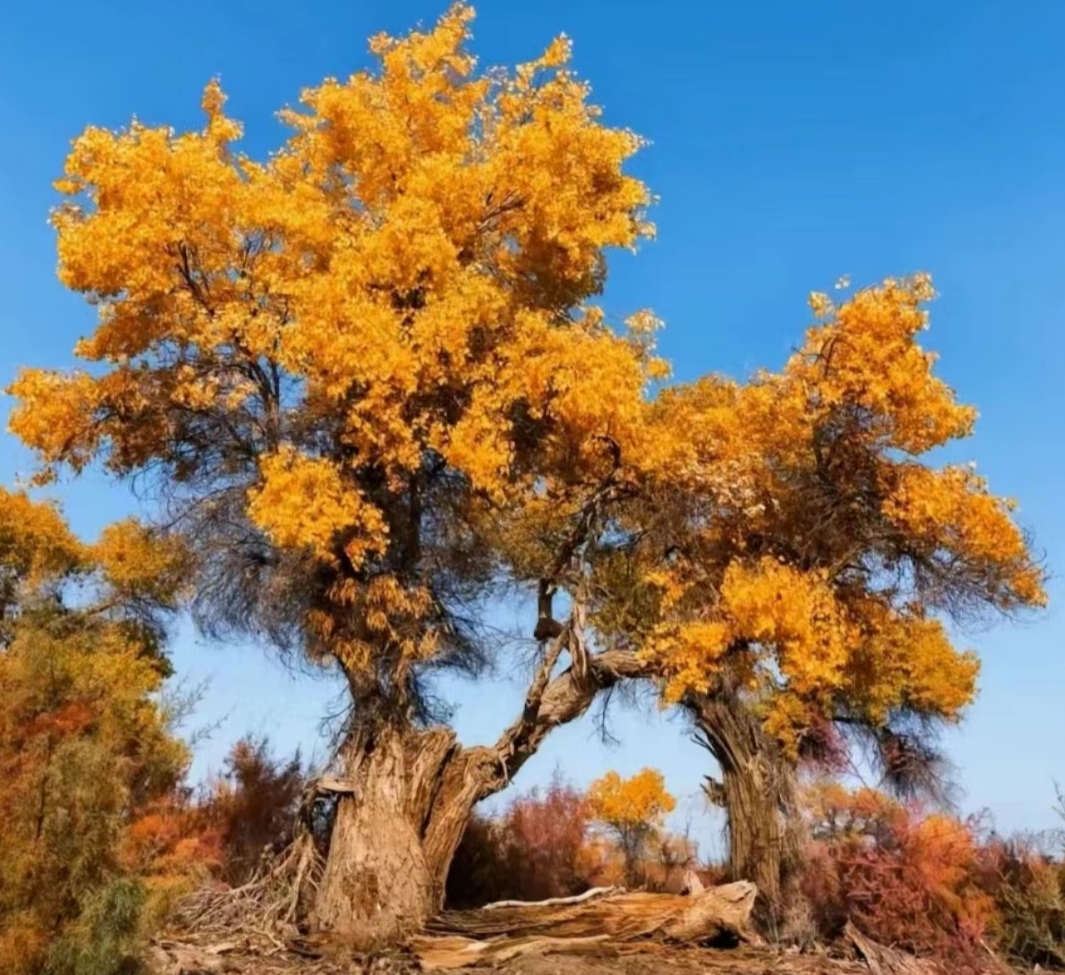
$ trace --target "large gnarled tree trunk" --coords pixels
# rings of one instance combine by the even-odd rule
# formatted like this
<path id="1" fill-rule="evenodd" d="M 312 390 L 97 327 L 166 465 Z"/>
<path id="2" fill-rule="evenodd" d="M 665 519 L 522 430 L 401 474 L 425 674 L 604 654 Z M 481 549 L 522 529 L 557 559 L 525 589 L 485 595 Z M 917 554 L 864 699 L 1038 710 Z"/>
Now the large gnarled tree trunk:
<path id="1" fill-rule="evenodd" d="M 740 700 L 728 697 L 702 697 L 690 703 L 701 743 L 710 750 L 722 770 L 720 782 L 709 777 L 706 790 L 711 800 L 725 809 L 728 835 L 728 867 L 730 879 L 754 881 L 760 894 L 756 915 L 763 923 L 776 926 L 794 896 L 801 853 L 801 828 L 797 818 L 795 769 L 781 754 L 777 745 L 765 735 L 760 722 Z"/>
<path id="2" fill-rule="evenodd" d="M 505 787 L 512 776 L 537 749 L 551 729 L 583 715 L 599 691 L 625 678 L 640 676 L 644 669 L 633 654 L 609 651 L 576 663 L 551 680 L 551 669 L 559 653 L 550 654 L 529 691 L 521 714 L 494 746 L 463 749 L 450 729 L 388 726 L 356 731 L 342 748 L 337 761 L 338 776 L 330 777 L 327 788 L 338 796 L 324 875 L 316 897 L 312 925 L 363 947 L 393 941 L 415 931 L 442 908 L 448 870 L 476 803 Z"/>
<path id="3" fill-rule="evenodd" d="M 391 940 L 418 929 L 440 906 L 447 867 L 477 797 L 475 785 L 461 773 L 462 754 L 445 728 L 426 731 L 385 728 L 355 736 L 339 755 L 345 778 L 332 784 L 338 795 L 325 873 L 315 902 L 314 925 L 362 945 Z"/>

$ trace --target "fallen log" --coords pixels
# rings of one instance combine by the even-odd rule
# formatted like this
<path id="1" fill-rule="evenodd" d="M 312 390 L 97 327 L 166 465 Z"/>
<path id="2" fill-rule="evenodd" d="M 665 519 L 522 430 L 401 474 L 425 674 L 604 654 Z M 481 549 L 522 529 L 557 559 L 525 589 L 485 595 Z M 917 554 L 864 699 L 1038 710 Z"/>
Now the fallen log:
<path id="1" fill-rule="evenodd" d="M 708 889 L 693 896 L 648 893 L 598 892 L 596 897 L 564 898 L 543 902 L 502 902 L 478 910 L 445 912 L 428 924 L 425 935 L 413 939 L 412 946 L 425 968 L 454 968 L 505 961 L 522 955 L 607 948 L 643 940 L 679 945 L 701 945 L 725 941 L 735 943 L 751 939 L 749 921 L 757 891 L 753 883 L 739 882 Z"/>

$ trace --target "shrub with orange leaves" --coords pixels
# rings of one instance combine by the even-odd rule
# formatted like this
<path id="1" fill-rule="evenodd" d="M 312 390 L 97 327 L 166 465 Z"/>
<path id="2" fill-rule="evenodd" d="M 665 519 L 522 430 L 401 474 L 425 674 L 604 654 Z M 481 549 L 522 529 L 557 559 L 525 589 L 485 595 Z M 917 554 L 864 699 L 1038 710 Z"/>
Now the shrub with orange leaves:
<path id="1" fill-rule="evenodd" d="M 235 887 L 249 880 L 267 856 L 281 850 L 291 838 L 298 801 L 306 781 L 299 756 L 284 760 L 273 755 L 268 739 L 248 736 L 237 741 L 227 755 L 223 770 L 197 790 L 186 787 L 175 789 L 134 820 L 123 833 L 122 860 L 131 873 L 143 878 L 162 901 L 169 903 L 194 883 L 208 880 Z"/>
<path id="2" fill-rule="evenodd" d="M 975 824 L 899 802 L 871 789 L 849 791 L 834 783 L 818 783 L 807 794 L 812 842 L 802 886 L 822 934 L 834 936 L 848 920 L 876 940 L 928 956 L 951 966 L 951 972 L 983 972 L 988 955 L 984 942 L 997 921 L 996 904 L 982 884 L 983 857 Z"/>
<path id="3" fill-rule="evenodd" d="M 140 875 L 161 877 L 180 877 L 203 870 L 211 873 L 221 867 L 222 853 L 220 838 L 199 828 L 197 810 L 179 798 L 168 797 L 153 809 L 133 821 L 125 832 L 123 846 L 123 858 L 130 870 Z"/>

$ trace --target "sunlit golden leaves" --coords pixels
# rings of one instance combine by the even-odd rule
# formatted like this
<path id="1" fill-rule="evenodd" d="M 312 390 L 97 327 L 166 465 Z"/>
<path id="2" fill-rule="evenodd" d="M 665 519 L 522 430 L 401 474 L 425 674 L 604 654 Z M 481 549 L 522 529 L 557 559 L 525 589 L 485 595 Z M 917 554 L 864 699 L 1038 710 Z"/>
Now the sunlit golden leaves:
<path id="1" fill-rule="evenodd" d="M 75 351 L 98 368 L 67 376 L 25 369 L 10 390 L 19 398 L 9 425 L 42 460 L 41 478 L 97 460 L 119 477 L 150 472 L 191 499 L 224 483 L 245 501 L 244 515 L 278 551 L 306 554 L 363 584 L 422 551 L 409 536 L 410 505 L 427 468 L 468 493 L 463 517 L 475 522 L 479 504 L 518 510 L 549 482 L 563 492 L 603 477 L 606 440 L 635 455 L 642 438 L 645 388 L 666 369 L 652 354 L 653 314 L 641 312 L 615 333 L 585 303 L 603 288 L 606 248 L 631 247 L 654 232 L 645 215 L 651 195 L 624 167 L 642 143 L 634 133 L 602 125 L 587 84 L 572 74 L 569 40 L 560 37 L 538 58 L 508 71 L 479 72 L 467 46 L 473 9 L 458 3 L 429 31 L 372 39 L 375 68 L 303 91 L 298 109 L 281 112 L 292 137 L 264 162 L 239 153 L 240 126 L 226 115 L 222 87 L 214 80 L 203 91 L 204 129 L 184 134 L 135 123 L 121 132 L 89 127 L 75 142 L 58 187 L 67 198 L 55 213 L 61 281 L 99 305 L 99 324 Z M 392 607 L 406 635 L 425 652 L 431 636 L 407 634 L 415 596 L 407 593 Z M 347 613 L 355 602 L 347 595 L 331 610 L 316 602 L 317 614 Z"/>
<path id="2" fill-rule="evenodd" d="M 589 810 L 593 818 L 614 828 L 635 827 L 657 828 L 663 824 L 665 817 L 676 808 L 675 798 L 666 790 L 663 776 L 657 769 L 646 768 L 628 779 L 623 779 L 617 772 L 611 771 L 590 785 L 587 794 Z"/>
<path id="3" fill-rule="evenodd" d="M 91 614 L 104 612 L 111 621 L 132 617 L 142 621 L 176 609 L 189 581 L 189 554 L 178 538 L 163 537 L 130 518 L 106 527 L 95 543 L 85 544 L 72 533 L 56 504 L 32 499 L 29 495 L 0 488 L 0 621 L 14 619 L 41 604 L 52 607 L 67 603 Z M 0 631 L 0 643 L 10 640 L 13 627 L 5 624 Z M 123 630 L 122 639 L 129 639 L 131 631 Z"/>
<path id="4" fill-rule="evenodd" d="M 337 536 L 347 533 L 342 550 L 355 566 L 360 566 L 367 552 L 382 549 L 387 543 L 387 529 L 379 511 L 344 486 L 340 472 L 327 460 L 298 455 L 289 447 L 280 453 L 264 457 L 261 462 L 261 484 L 254 489 L 249 500 L 249 516 L 281 546 L 310 549 L 324 558 L 331 558 Z"/>
<path id="5" fill-rule="evenodd" d="M 806 345 L 787 367 L 786 373 L 801 383 L 810 409 L 820 413 L 844 406 L 866 410 L 874 433 L 883 439 L 884 446 L 919 454 L 970 433 L 976 411 L 955 401 L 952 391 L 931 372 L 935 357 L 916 342 L 916 335 L 926 327 L 928 312 L 921 306 L 935 295 L 927 274 L 903 281 L 888 280 L 880 287 L 861 290 L 837 310 L 821 295 L 811 299 L 815 312 L 828 319 L 808 333 Z"/>
<path id="6" fill-rule="evenodd" d="M 815 722 L 838 715 L 879 726 L 906 712 L 953 722 L 974 696 L 978 661 L 953 645 L 944 620 L 988 610 L 1014 610 L 1045 605 L 1044 576 L 1013 516 L 1013 504 L 990 493 L 985 482 L 967 468 L 929 466 L 922 454 L 970 433 L 975 416 L 932 371 L 934 357 L 917 342 L 929 319 L 924 305 L 934 294 L 926 274 L 857 292 L 837 307 L 825 294 L 810 299 L 821 322 L 808 331 L 805 344 L 778 373 L 762 372 L 746 385 L 710 377 L 664 391 L 649 409 L 650 437 L 637 476 L 647 496 L 630 523 L 643 541 L 626 556 L 627 581 L 610 568 L 611 591 L 596 619 L 611 639 L 630 645 L 635 628 L 641 653 L 662 676 L 666 701 L 679 701 L 692 692 L 744 694 L 789 750 Z"/>
<path id="7" fill-rule="evenodd" d="M 757 690 L 761 674 L 753 666 L 758 657 L 753 648 L 771 649 L 773 666 L 790 693 L 803 699 L 827 695 L 841 686 L 853 637 L 842 605 L 836 600 L 824 572 L 803 572 L 772 559 L 764 559 L 752 566 L 736 561 L 727 567 L 711 618 L 664 624 L 651 634 L 644 649 L 670 677 L 665 693 L 668 700 L 680 700 L 688 690 L 709 691 L 724 660 L 730 656 L 733 674 Z M 667 587 L 665 605 L 679 602 L 680 593 Z"/>
<path id="8" fill-rule="evenodd" d="M 1046 600 L 1042 571 L 1032 561 L 1026 540 L 1012 519 L 1013 502 L 990 494 L 985 480 L 966 468 L 953 466 L 938 470 L 916 465 L 900 465 L 884 473 L 886 495 L 883 505 L 884 514 L 917 544 L 936 550 L 942 550 L 964 561 L 968 570 L 982 579 L 991 597 L 1001 609 L 1011 609 L 1028 605 L 1043 606 Z"/>
<path id="9" fill-rule="evenodd" d="M 37 481 L 43 483 L 51 479 L 58 464 L 64 464 L 79 473 L 91 459 L 98 445 L 93 419 L 97 391 L 91 378 L 81 371 L 64 375 L 49 370 L 23 369 L 7 391 L 23 405 L 16 406 L 9 420 L 9 430 L 33 447 L 44 465 L 36 474 Z"/>
<path id="10" fill-rule="evenodd" d="M 847 696 L 876 724 L 884 724 L 894 712 L 910 711 L 925 715 L 937 715 L 953 719 L 975 696 L 979 662 L 974 653 L 956 650 L 941 620 L 925 616 L 918 610 L 896 611 L 880 600 L 869 599 L 854 605 L 855 627 L 845 673 Z"/>
<path id="11" fill-rule="evenodd" d="M 587 84 L 572 73 L 568 39 L 510 71 L 480 72 L 467 47 L 473 10 L 459 3 L 430 30 L 373 39 L 374 68 L 309 88 L 283 117 L 292 136 L 264 162 L 242 155 L 217 81 L 204 91 L 205 128 L 186 134 L 135 124 L 120 133 L 90 127 L 73 145 L 59 189 L 68 197 L 55 214 L 62 282 L 99 305 L 99 325 L 76 349 L 92 369 L 67 375 L 25 369 L 15 383 L 11 429 L 40 456 L 42 475 L 95 462 L 121 477 L 149 474 L 186 520 L 218 614 L 249 632 L 301 633 L 315 656 L 332 656 L 392 689 L 402 668 L 462 642 L 448 612 L 469 609 L 503 579 L 525 583 L 575 570 L 574 525 L 581 524 L 583 572 L 598 640 L 644 653 L 674 701 L 692 690 L 727 687 L 755 697 L 775 735 L 797 741 L 805 724 L 842 711 L 874 721 L 905 708 L 952 720 L 972 696 L 976 665 L 939 628 L 943 614 L 1041 606 L 1043 575 L 1007 507 L 970 473 L 931 468 L 926 454 L 970 433 L 976 416 L 934 372 L 934 356 L 920 342 L 934 290 L 926 274 L 810 301 L 817 320 L 783 368 L 739 382 L 712 376 L 656 392 L 669 367 L 653 354 L 659 321 L 645 309 L 614 329 L 595 302 L 605 283 L 606 251 L 650 237 L 648 188 L 625 171 L 641 139 L 603 124 Z"/>
<path id="12" fill-rule="evenodd" d="M 84 546 L 71 532 L 56 505 L 45 502 L 35 502 L 24 492 L 12 492 L 0 487 L 0 586 L 4 579 L 33 587 L 57 579 L 84 566 L 88 562 Z"/>
<path id="13" fill-rule="evenodd" d="M 111 598 L 145 599 L 161 607 L 176 608 L 189 582 L 189 556 L 179 538 L 160 536 L 132 518 L 105 527 L 96 543 L 88 548 L 89 555 L 99 568 L 104 583 L 111 593 Z"/>

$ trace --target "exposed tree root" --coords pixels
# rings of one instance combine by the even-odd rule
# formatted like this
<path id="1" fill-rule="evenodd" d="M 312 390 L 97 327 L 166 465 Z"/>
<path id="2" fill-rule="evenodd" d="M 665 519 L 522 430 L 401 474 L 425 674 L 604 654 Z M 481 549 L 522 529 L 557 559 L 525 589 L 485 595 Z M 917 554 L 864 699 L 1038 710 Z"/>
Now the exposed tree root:
<path id="1" fill-rule="evenodd" d="M 317 889 L 325 863 L 311 833 L 300 835 L 276 860 L 266 864 L 248 883 L 236 888 L 205 887 L 188 896 L 179 907 L 174 922 L 181 930 L 197 934 L 257 935 L 272 939 L 290 937 L 298 933 Z"/>

